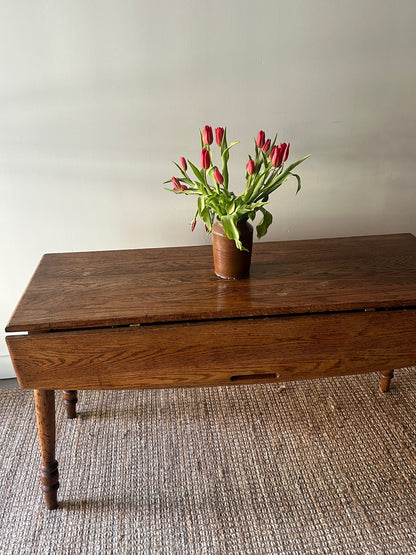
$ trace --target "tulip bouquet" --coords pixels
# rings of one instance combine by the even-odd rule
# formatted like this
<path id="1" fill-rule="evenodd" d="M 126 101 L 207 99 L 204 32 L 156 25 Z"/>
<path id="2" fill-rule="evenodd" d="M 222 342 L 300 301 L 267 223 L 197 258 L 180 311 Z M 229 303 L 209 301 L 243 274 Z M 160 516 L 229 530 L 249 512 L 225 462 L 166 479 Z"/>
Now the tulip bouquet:
<path id="1" fill-rule="evenodd" d="M 304 157 L 285 168 L 284 166 L 289 154 L 290 143 L 276 144 L 277 134 L 273 141 L 266 139 L 265 131 L 259 131 L 255 143 L 255 153 L 247 162 L 245 175 L 246 185 L 244 192 L 238 195 L 229 190 L 228 162 L 230 149 L 240 141 L 227 144 L 226 129 L 221 127 L 215 128 L 215 141 L 220 150 L 221 162 L 221 171 L 213 162 L 211 146 L 214 140 L 212 127 L 206 125 L 200 134 L 201 140 L 201 149 L 200 169 L 190 161 L 181 156 L 179 163 L 174 163 L 180 173 L 180 177 L 173 177 L 167 183 L 172 182 L 173 188 L 169 190 L 177 194 L 197 195 L 197 210 L 190 229 L 194 230 L 198 216 L 204 221 L 207 232 L 211 232 L 215 218 L 220 220 L 228 238 L 234 240 L 238 249 L 245 250 L 240 240 L 237 224 L 247 219 L 254 220 L 259 210 L 263 216 L 256 228 L 258 239 L 265 235 L 272 221 L 272 215 L 264 208 L 269 201 L 269 196 L 291 176 L 297 179 L 297 193 L 301 187 L 300 176 L 291 171 L 309 156 Z M 195 176 L 191 177 L 188 171 L 188 164 Z"/>

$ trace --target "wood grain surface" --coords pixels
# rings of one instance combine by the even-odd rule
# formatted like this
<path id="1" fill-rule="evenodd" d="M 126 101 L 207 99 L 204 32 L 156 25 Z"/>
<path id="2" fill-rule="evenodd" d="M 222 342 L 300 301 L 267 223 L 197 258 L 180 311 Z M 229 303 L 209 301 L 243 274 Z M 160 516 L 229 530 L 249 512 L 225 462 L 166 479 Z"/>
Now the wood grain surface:
<path id="1" fill-rule="evenodd" d="M 157 322 L 165 322 L 321 312 L 416 306 L 416 238 L 409 234 L 281 242 L 260 242 L 255 244 L 250 278 L 238 281 L 226 281 L 214 275 L 211 246 L 51 254 L 44 255 L 5 331 L 34 331 L 102 327 Z"/>
<path id="2" fill-rule="evenodd" d="M 122 389 L 205 386 L 296 380 L 387 370 L 415 364 L 416 356 L 416 310 L 387 311 L 322 314 L 168 324 L 156 324 L 127 328 L 41 333 L 6 338 L 21 387 L 44 389 Z"/>

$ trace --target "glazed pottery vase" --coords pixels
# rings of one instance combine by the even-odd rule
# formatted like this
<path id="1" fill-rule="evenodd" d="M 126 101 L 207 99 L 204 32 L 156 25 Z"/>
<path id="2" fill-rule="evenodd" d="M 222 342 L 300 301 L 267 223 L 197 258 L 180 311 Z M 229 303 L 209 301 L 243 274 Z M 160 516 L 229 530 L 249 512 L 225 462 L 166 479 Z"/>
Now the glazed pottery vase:
<path id="1" fill-rule="evenodd" d="M 234 241 L 228 238 L 220 221 L 217 221 L 212 227 L 213 254 L 214 260 L 214 268 L 216 276 L 226 279 L 233 280 L 246 278 L 249 276 L 253 238 L 253 226 L 247 221 L 241 221 L 236 225 L 240 233 L 240 240 L 247 251 L 242 251 L 237 248 Z"/>

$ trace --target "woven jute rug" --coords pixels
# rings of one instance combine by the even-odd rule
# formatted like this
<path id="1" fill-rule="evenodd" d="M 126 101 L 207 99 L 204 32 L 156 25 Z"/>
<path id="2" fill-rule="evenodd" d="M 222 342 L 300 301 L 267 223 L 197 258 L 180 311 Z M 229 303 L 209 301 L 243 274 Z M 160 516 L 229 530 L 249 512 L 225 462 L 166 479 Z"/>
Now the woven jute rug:
<path id="1" fill-rule="evenodd" d="M 47 512 L 39 486 L 39 456 L 33 399 L 31 391 L 0 390 L 0 554 L 8 554 L 238 554 L 416 554 L 416 367 L 397 371 L 389 394 L 379 392 L 377 374 L 291 383 L 196 389 L 98 392 L 80 392 L 77 420 L 66 420 L 60 394 L 57 398 L 57 451 L 61 480 L 59 510 Z"/>

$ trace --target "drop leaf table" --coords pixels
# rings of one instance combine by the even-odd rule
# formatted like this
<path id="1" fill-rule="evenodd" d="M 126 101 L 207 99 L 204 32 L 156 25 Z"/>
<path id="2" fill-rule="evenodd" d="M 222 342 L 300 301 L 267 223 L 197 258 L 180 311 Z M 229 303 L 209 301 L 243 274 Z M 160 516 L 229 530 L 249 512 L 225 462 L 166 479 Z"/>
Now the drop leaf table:
<path id="1" fill-rule="evenodd" d="M 254 245 L 250 278 L 229 282 L 214 275 L 211 248 L 206 246 L 50 254 L 44 255 L 6 328 L 8 346 L 20 386 L 34 390 L 41 455 L 41 481 L 48 509 L 57 507 L 58 464 L 55 458 L 55 391 L 62 389 L 69 419 L 76 414 L 77 390 L 97 390 L 221 386 L 318 378 L 379 371 L 381 375 L 381 390 L 388 391 L 394 369 L 413 365 L 416 360 L 416 238 L 410 234 L 385 235 L 279 242 L 261 242 Z"/>

